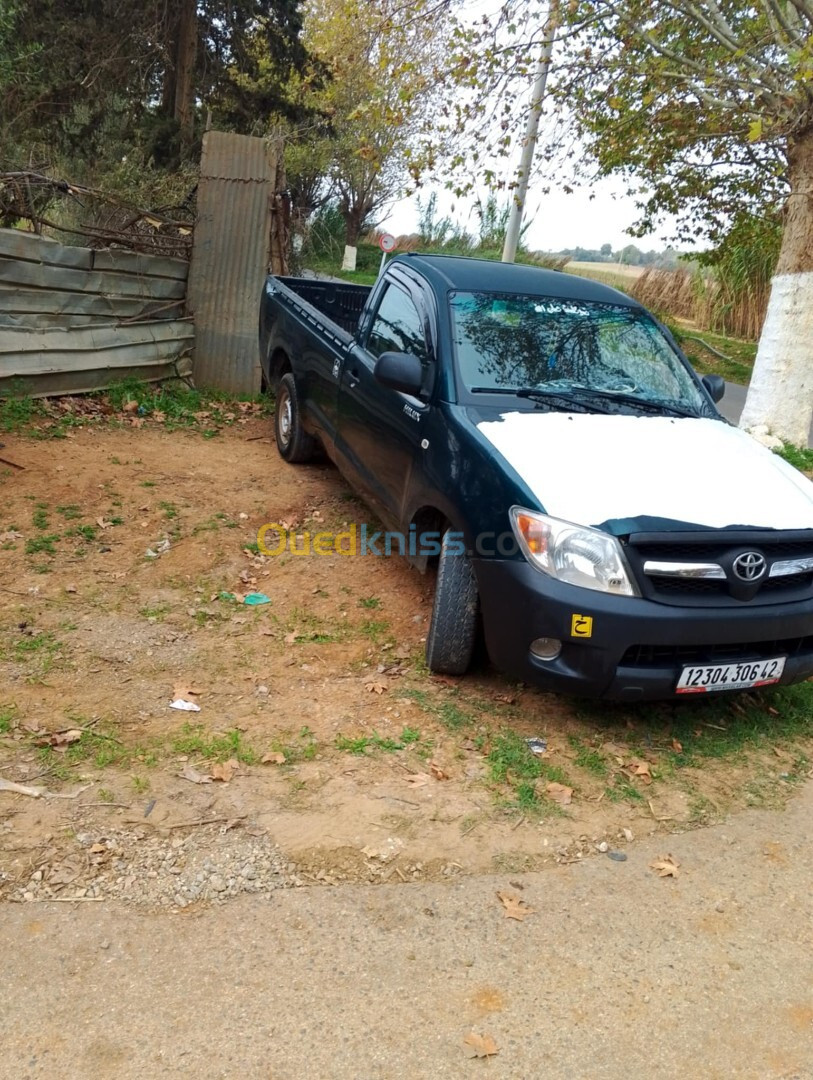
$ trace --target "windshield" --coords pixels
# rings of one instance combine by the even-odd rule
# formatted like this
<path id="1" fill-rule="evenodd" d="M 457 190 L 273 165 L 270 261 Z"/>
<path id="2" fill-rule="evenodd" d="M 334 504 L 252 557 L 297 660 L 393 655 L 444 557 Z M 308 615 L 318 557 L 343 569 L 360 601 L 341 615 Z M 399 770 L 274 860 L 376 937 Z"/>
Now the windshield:
<path id="1" fill-rule="evenodd" d="M 514 390 L 537 391 L 540 398 L 547 392 L 553 394 L 588 392 L 605 397 L 615 396 L 633 408 L 636 401 L 672 407 L 681 412 L 708 413 L 708 405 L 684 366 L 650 316 L 641 310 L 618 305 L 557 298 L 507 294 L 462 292 L 451 295 L 453 334 L 459 376 L 468 391 L 505 393 Z"/>

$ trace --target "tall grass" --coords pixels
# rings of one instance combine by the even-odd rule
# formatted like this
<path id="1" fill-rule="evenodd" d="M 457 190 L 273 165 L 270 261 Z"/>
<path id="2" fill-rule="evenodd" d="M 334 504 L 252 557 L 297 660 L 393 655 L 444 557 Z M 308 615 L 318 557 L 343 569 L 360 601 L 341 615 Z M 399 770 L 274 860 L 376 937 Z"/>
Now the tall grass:
<path id="1" fill-rule="evenodd" d="M 778 221 L 741 215 L 735 222 L 723 242 L 715 249 L 699 257 L 697 270 L 656 270 L 648 267 L 629 289 L 632 296 L 648 308 L 672 317 L 692 321 L 698 328 L 739 338 L 754 340 L 761 334 L 770 292 L 770 284 L 778 256 L 781 239 L 781 226 Z"/>

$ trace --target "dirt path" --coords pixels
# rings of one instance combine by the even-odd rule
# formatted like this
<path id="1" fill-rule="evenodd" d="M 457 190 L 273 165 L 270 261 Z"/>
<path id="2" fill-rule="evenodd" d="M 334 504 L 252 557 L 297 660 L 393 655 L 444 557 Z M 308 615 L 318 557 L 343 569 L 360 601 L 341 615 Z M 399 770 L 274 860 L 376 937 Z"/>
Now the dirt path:
<path id="1" fill-rule="evenodd" d="M 157 1076 L 297 1080 L 302 1077 L 430 1080 L 478 1075 L 525 1080 L 551 1076 L 584 1080 L 684 1080 L 809 1080 L 813 1075 L 813 906 L 811 902 L 813 784 L 783 812 L 747 812 L 726 826 L 636 844 L 622 863 L 603 857 L 537 874 L 468 877 L 453 883 L 281 890 L 269 900 L 246 897 L 224 907 L 149 916 L 120 904 L 7 905 L 0 928 L 3 1050 L 0 1076 L 116 1080 Z M 504 918 L 496 890 L 519 896 L 535 912 L 520 921 Z M 492 1038 L 499 1054 L 484 1060 L 468 1060 L 464 1039 L 471 1034 Z M 669 852 L 679 865 L 677 878 L 660 878 L 649 866 Z"/>

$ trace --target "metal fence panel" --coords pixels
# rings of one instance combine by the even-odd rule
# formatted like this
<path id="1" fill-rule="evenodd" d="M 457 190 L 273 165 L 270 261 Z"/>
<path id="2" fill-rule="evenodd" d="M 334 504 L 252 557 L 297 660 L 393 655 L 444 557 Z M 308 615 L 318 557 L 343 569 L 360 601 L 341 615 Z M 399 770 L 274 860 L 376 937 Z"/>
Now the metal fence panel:
<path id="1" fill-rule="evenodd" d="M 195 320 L 196 335 L 194 373 L 196 384 L 246 394 L 259 392 L 261 382 L 258 340 L 259 301 L 269 263 L 271 202 L 275 174 L 267 142 L 259 138 L 209 131 L 204 137 L 188 295 L 188 301 Z"/>

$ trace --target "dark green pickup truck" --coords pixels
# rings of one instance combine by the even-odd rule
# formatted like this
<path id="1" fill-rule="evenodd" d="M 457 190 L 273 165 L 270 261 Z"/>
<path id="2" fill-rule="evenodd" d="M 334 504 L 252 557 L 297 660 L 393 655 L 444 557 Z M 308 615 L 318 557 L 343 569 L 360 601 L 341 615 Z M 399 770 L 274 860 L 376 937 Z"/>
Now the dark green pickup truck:
<path id="1" fill-rule="evenodd" d="M 813 674 L 813 486 L 804 476 L 720 417 L 714 405 L 724 391 L 720 377 L 698 378 L 666 329 L 631 298 L 595 282 L 538 268 L 440 256 L 408 255 L 393 259 L 373 289 L 314 279 L 269 278 L 261 300 L 260 344 L 266 382 L 276 393 L 276 439 L 283 459 L 298 464 L 322 448 L 392 532 L 387 550 L 403 553 L 420 567 L 437 566 L 436 596 L 427 642 L 427 663 L 432 671 L 463 675 L 482 631 L 492 662 L 512 675 L 557 691 L 628 701 L 795 682 Z"/>

